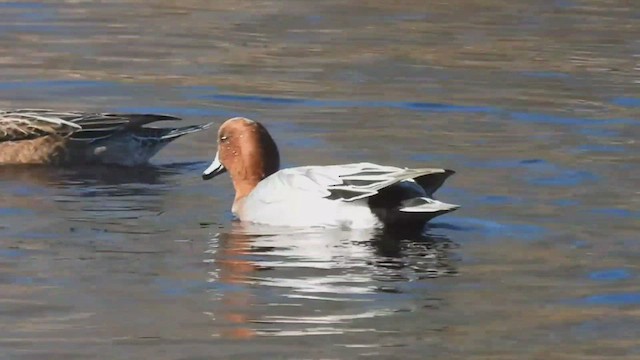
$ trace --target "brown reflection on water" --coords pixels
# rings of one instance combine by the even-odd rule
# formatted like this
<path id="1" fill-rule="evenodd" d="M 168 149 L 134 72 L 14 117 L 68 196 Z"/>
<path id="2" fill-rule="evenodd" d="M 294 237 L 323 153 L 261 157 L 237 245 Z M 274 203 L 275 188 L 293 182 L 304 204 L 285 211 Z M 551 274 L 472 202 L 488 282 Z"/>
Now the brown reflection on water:
<path id="1" fill-rule="evenodd" d="M 251 243 L 251 237 L 237 233 L 223 233 L 218 236 L 213 262 L 217 265 L 215 271 L 209 273 L 216 275 L 209 280 L 230 286 L 237 290 L 227 291 L 217 298 L 225 310 L 222 314 L 211 314 L 216 318 L 220 317 L 227 325 L 220 332 L 220 336 L 231 339 L 250 339 L 256 336 L 255 330 L 250 327 L 251 319 L 248 310 L 255 306 L 254 296 L 247 285 L 252 275 L 256 270 L 256 266 L 245 258 L 250 255 Z"/>

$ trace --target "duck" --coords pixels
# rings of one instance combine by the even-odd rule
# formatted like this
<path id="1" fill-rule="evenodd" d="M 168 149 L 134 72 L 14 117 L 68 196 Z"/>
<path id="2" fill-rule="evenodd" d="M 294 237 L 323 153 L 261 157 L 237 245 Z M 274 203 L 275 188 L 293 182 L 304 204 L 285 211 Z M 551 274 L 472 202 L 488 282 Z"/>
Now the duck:
<path id="1" fill-rule="evenodd" d="M 0 110 L 0 165 L 32 164 L 45 165 L 69 165 L 108 164 L 126 166 L 136 166 L 144 164 L 167 144 L 184 135 L 200 131 L 209 127 L 212 123 L 180 127 L 170 127 L 162 128 L 145 126 L 158 121 L 181 120 L 177 117 L 166 115 L 126 113 L 98 113 L 74 111 L 59 111 L 44 109 L 20 109 L 16 110 Z"/>
<path id="2" fill-rule="evenodd" d="M 219 128 L 217 135 L 217 151 L 211 165 L 203 171 L 202 178 L 208 180 L 226 172 L 230 175 L 235 192 L 231 210 L 237 221 L 282 227 L 315 227 L 353 229 L 422 226 L 435 217 L 456 210 L 460 206 L 442 202 L 433 198 L 433 193 L 453 174 L 454 170 L 435 168 L 403 168 L 366 162 L 319 166 L 303 166 L 280 169 L 280 158 L 277 145 L 265 126 L 258 122 L 241 116 L 225 121 Z"/>

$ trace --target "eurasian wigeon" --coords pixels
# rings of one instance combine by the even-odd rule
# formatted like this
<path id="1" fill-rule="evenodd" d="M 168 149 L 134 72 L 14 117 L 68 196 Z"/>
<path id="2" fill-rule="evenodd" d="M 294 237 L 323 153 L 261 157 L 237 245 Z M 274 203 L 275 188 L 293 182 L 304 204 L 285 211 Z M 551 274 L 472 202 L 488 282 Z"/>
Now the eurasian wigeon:
<path id="1" fill-rule="evenodd" d="M 10 111 L 0 111 L 0 165 L 21 164 L 71 165 L 76 164 L 110 164 L 130 166 L 144 164 L 163 147 L 180 136 L 207 128 L 210 124 L 206 124 L 174 128 L 166 128 L 144 127 L 150 123 L 163 120 L 181 120 L 173 116 L 150 114 L 123 114 L 68 112 L 61 112 L 37 109 L 25 109 Z"/>
<path id="2" fill-rule="evenodd" d="M 439 215 L 453 211 L 460 206 L 444 203 L 433 199 L 432 195 L 454 171 L 450 170 L 430 168 L 412 169 L 384 166 L 371 163 L 354 163 L 341 165 L 296 167 L 279 170 L 280 159 L 277 146 L 265 127 L 258 122 L 239 117 L 230 119 L 223 123 L 218 132 L 218 149 L 213 162 L 203 173 L 203 179 L 207 180 L 228 171 L 236 192 L 231 212 L 241 221 L 278 226 L 305 226 L 356 228 L 369 228 L 390 225 L 421 225 Z"/>

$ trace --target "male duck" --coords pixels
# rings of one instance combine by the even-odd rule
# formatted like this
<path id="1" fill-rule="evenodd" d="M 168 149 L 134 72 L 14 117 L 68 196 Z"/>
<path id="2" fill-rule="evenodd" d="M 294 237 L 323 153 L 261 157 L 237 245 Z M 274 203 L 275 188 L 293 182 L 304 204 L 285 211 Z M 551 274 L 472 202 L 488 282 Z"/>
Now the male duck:
<path id="1" fill-rule="evenodd" d="M 163 147 L 173 140 L 183 135 L 199 131 L 211 125 L 207 124 L 173 128 L 143 127 L 150 123 L 163 120 L 181 120 L 172 116 L 149 114 L 124 114 L 64 112 L 36 109 L 22 109 L 24 110 L 0 111 L 0 165 L 15 164 L 46 164 L 50 165 L 79 164 L 112 164 L 130 166 L 144 164 Z"/>
<path id="2" fill-rule="evenodd" d="M 357 163 L 327 166 L 306 166 L 279 170 L 279 154 L 275 142 L 262 124 L 245 118 L 232 118 L 223 123 L 218 132 L 218 149 L 214 161 L 203 173 L 203 179 L 208 180 L 228 170 L 236 192 L 232 210 L 238 220 L 277 226 L 305 226 L 356 228 L 370 228 L 388 225 L 421 225 L 439 215 L 453 211 L 459 207 L 432 199 L 432 195 L 454 171 L 433 168 L 410 169 L 366 163 Z"/>

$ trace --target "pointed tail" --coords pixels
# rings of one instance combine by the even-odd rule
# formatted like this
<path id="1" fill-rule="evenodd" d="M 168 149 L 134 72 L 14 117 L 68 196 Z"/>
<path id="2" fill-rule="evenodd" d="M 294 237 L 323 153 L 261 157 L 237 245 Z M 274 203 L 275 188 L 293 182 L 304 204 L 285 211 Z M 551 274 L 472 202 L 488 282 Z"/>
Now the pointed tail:
<path id="1" fill-rule="evenodd" d="M 195 125 L 183 127 L 171 129 L 166 130 L 170 130 L 164 134 L 159 138 L 162 140 L 172 140 L 181 136 L 188 134 L 193 133 L 209 128 L 214 123 L 209 123 L 205 124 Z"/>
<path id="2" fill-rule="evenodd" d="M 416 197 L 418 198 L 413 198 L 402 201 L 397 213 L 398 219 L 406 221 L 412 221 L 427 222 L 436 217 L 457 210 L 460 206 L 458 205 L 445 203 L 428 197 Z"/>
<path id="3" fill-rule="evenodd" d="M 431 198 L 425 197 L 420 197 L 418 198 L 414 198 L 403 201 L 398 211 L 409 213 L 437 213 L 441 214 L 453 211 L 461 207 L 458 205 L 446 203 Z"/>

